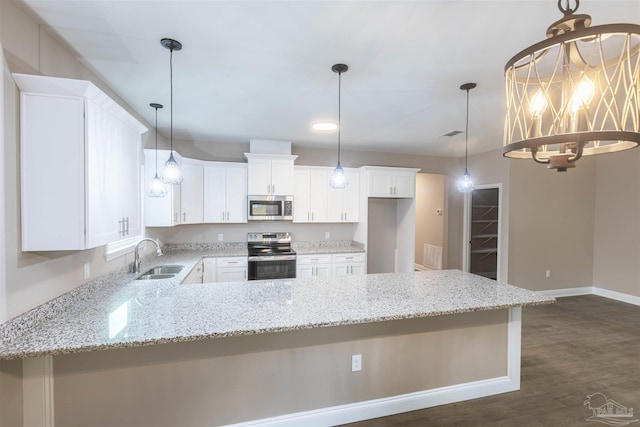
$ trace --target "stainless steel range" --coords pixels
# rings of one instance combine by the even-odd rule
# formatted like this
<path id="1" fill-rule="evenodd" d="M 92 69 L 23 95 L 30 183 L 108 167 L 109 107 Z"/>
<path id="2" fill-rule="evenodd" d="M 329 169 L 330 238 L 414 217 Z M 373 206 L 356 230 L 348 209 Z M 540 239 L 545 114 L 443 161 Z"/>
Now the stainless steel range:
<path id="1" fill-rule="evenodd" d="M 296 278 L 296 255 L 291 246 L 291 235 L 287 232 L 270 232 L 263 233 L 257 232 L 255 233 L 248 233 L 248 280 L 267 280 L 289 278 Z"/>

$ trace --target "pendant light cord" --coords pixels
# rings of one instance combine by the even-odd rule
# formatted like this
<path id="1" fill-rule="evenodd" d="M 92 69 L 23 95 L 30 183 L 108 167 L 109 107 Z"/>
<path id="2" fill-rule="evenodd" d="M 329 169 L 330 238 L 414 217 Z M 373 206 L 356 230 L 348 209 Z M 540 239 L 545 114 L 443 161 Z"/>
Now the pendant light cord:
<path id="1" fill-rule="evenodd" d="M 467 92 L 466 103 L 466 117 L 465 138 L 465 174 L 468 173 L 467 165 L 468 151 L 468 139 L 469 117 L 469 88 L 465 91 Z"/>
<path id="2" fill-rule="evenodd" d="M 157 128 L 158 118 L 158 107 L 154 107 L 155 109 L 155 175 L 157 178 L 157 174 L 158 154 L 158 132 Z"/>
<path id="3" fill-rule="evenodd" d="M 170 145 L 171 155 L 173 152 L 172 146 L 173 138 L 173 87 L 172 66 L 172 62 L 173 48 L 171 48 L 170 51 Z"/>
<path id="4" fill-rule="evenodd" d="M 339 98 L 338 113 L 338 164 L 340 164 L 341 144 L 341 76 L 341 72 L 338 73 L 339 77 L 339 95 L 338 100 Z"/>

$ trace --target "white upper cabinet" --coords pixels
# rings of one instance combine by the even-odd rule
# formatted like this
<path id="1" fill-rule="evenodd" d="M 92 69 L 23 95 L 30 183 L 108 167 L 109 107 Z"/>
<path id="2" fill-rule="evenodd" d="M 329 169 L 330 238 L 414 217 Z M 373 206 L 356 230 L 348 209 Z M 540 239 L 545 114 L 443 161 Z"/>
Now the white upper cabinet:
<path id="1" fill-rule="evenodd" d="M 298 156 L 285 155 L 267 154 L 244 153 L 248 160 L 248 195 L 279 195 L 290 196 L 294 194 L 294 186 L 293 182 L 294 174 L 294 161 Z"/>
<path id="2" fill-rule="evenodd" d="M 294 192 L 294 213 L 293 222 L 304 222 L 308 223 L 319 222 L 328 222 L 327 196 L 329 189 L 329 177 L 330 169 L 323 167 L 295 167 Z"/>
<path id="3" fill-rule="evenodd" d="M 141 134 L 149 130 L 89 81 L 19 74 L 12 74 L 21 92 L 21 181 L 22 251 L 81 250 L 95 247 L 138 234 L 140 230 L 140 163 Z"/>
<path id="4" fill-rule="evenodd" d="M 239 163 L 220 163 L 206 162 L 204 169 L 204 222 L 211 223 L 247 223 L 247 165 Z"/>
<path id="5" fill-rule="evenodd" d="M 328 222 L 359 222 L 359 204 L 360 198 L 359 171 L 356 169 L 345 168 L 344 170 L 348 183 L 347 187 L 343 189 L 328 188 Z"/>
<path id="6" fill-rule="evenodd" d="M 188 161 L 184 161 L 181 165 L 183 180 L 180 185 L 181 189 L 181 211 L 180 224 L 198 224 L 203 222 L 204 202 L 204 191 L 203 186 L 204 182 L 202 162 L 196 161 L 189 159 Z"/>
<path id="7" fill-rule="evenodd" d="M 368 197 L 393 198 L 411 198 L 415 197 L 415 185 L 416 175 L 419 169 L 407 168 L 377 167 L 367 166 L 363 168 L 366 172 L 368 183 Z"/>

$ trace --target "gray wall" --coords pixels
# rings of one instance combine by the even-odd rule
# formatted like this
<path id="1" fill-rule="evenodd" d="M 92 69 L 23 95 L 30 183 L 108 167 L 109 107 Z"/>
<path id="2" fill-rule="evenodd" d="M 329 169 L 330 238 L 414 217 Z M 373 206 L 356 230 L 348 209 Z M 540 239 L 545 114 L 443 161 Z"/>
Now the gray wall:
<path id="1" fill-rule="evenodd" d="M 507 310 L 502 310 L 298 331 L 192 342 L 58 356 L 54 357 L 55 424 L 61 426 L 191 426 L 220 425 L 380 398 L 507 375 Z M 362 354 L 362 372 L 350 372 L 352 354 Z"/>
<path id="2" fill-rule="evenodd" d="M 593 265 L 593 285 L 610 290 L 640 297 L 640 148 L 629 151 L 609 154 L 596 159 L 595 208 L 595 223 Z"/>

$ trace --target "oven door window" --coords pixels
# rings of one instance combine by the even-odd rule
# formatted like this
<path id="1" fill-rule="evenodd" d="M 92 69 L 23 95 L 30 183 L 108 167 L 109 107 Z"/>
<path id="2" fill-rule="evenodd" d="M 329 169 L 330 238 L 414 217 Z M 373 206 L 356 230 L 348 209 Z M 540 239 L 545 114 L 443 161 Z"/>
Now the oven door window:
<path id="1" fill-rule="evenodd" d="M 278 217 L 282 216 L 282 202 L 278 201 L 250 201 L 250 216 L 265 217 Z"/>
<path id="2" fill-rule="evenodd" d="M 267 280 L 289 278 L 296 278 L 296 260 L 281 260 L 279 261 L 275 260 L 273 261 L 250 261 L 248 266 L 249 268 L 249 280 Z"/>

